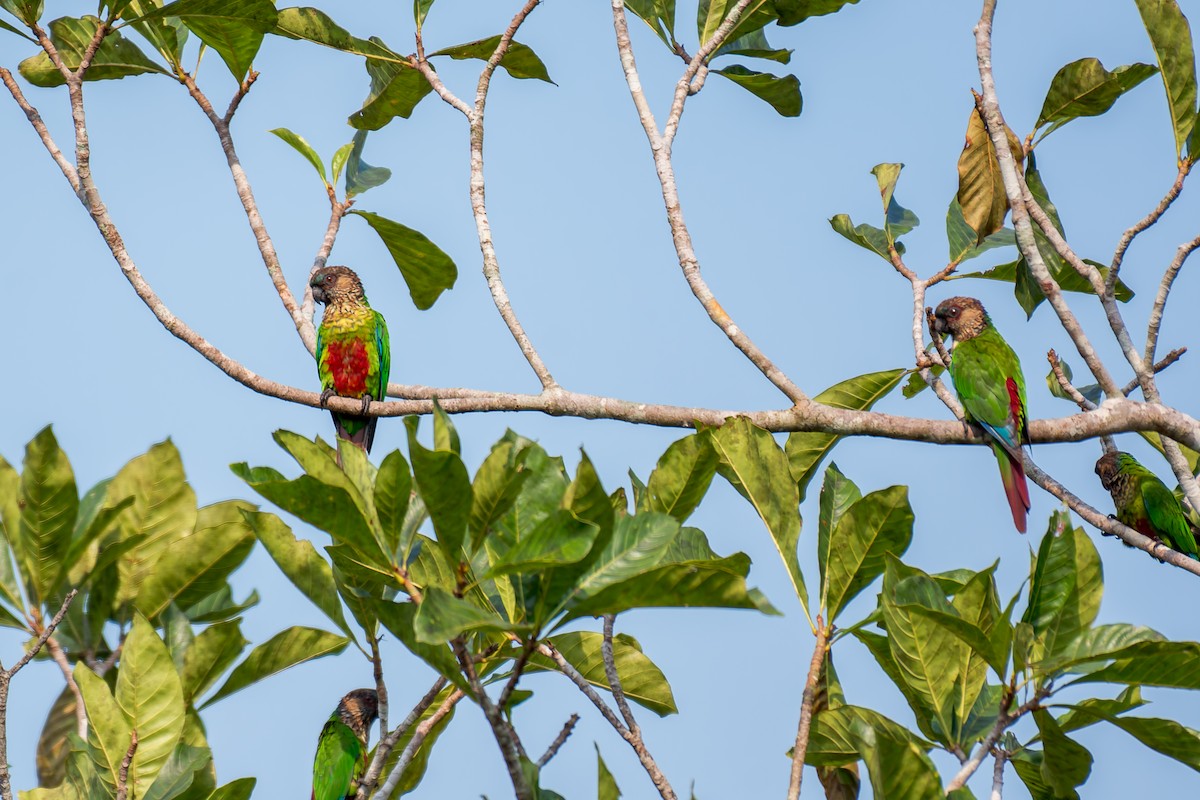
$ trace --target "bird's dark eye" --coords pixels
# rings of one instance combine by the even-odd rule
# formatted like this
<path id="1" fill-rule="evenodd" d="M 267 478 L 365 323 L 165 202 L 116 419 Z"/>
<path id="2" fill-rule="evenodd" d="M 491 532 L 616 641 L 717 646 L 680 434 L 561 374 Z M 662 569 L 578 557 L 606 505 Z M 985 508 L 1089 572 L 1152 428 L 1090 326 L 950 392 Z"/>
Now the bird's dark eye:
<path id="1" fill-rule="evenodd" d="M 957 316 L 960 312 L 959 307 L 951 307 L 948 311 L 948 315 L 953 317 Z"/>
<path id="2" fill-rule="evenodd" d="M 324 282 L 327 284 L 331 284 L 333 282 L 334 276 L 332 275 L 326 275 L 324 278 Z"/>

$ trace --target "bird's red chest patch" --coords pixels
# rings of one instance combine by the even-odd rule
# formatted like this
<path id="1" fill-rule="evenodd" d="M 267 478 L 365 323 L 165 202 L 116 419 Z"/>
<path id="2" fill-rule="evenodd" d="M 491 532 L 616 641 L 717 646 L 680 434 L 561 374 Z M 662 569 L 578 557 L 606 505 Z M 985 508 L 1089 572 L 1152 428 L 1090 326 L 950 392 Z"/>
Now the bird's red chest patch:
<path id="1" fill-rule="evenodd" d="M 327 347 L 326 361 L 333 379 L 335 392 L 340 396 L 353 397 L 361 397 L 367 393 L 367 381 L 370 369 L 370 364 L 365 345 L 362 341 L 331 341 Z"/>

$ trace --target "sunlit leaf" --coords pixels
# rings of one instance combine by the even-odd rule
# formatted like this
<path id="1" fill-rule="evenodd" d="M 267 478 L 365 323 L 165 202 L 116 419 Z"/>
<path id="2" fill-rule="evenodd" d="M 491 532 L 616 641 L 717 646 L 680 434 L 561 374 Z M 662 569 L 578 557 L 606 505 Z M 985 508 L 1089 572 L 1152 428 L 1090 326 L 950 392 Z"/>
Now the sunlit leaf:
<path id="1" fill-rule="evenodd" d="M 775 74 L 753 71 L 737 63 L 712 71 L 728 79 L 770 105 L 782 117 L 796 117 L 800 115 L 803 103 L 799 80 L 793 75 L 776 76 Z"/>
<path id="2" fill-rule="evenodd" d="M 354 210 L 350 212 L 365 219 L 380 237 L 407 284 L 413 301 L 417 308 L 423 310 L 430 308 L 443 291 L 453 287 L 457 278 L 457 267 L 451 258 L 435 244 L 419 232 L 372 212 Z"/>
<path id="3" fill-rule="evenodd" d="M 523 79 L 535 79 L 553 83 L 548 74 L 545 65 L 531 48 L 514 40 L 510 44 L 508 49 L 498 65 L 514 78 Z M 446 56 L 456 60 L 474 59 L 488 61 L 493 55 L 501 39 L 500 35 L 442 49 L 429 54 L 429 57 Z"/>
<path id="4" fill-rule="evenodd" d="M 1178 157 L 1182 155 L 1183 149 L 1196 123 L 1196 108 L 1197 94 L 1194 49 L 1189 23 L 1175 0 L 1135 0 L 1154 50 L 1167 96 Z"/>
<path id="5" fill-rule="evenodd" d="M 1121 66 L 1110 72 L 1095 58 L 1083 58 L 1062 67 L 1052 80 L 1034 129 L 1050 125 L 1042 134 L 1043 138 L 1066 123 L 1079 117 L 1094 116 L 1107 112 L 1119 97 L 1157 72 L 1156 68 L 1147 64 L 1137 63 Z"/>
<path id="6" fill-rule="evenodd" d="M 633 637 L 617 633 L 613 638 L 613 655 L 622 689 L 628 699 L 662 716 L 678 713 L 670 686 L 660 669 L 643 653 L 639 644 Z M 603 636 L 595 631 L 576 631 L 551 636 L 547 641 L 592 685 L 605 690 L 609 689 L 601 652 Z M 534 652 L 529 661 L 529 671 L 545 670 L 557 672 L 558 666 L 551 658 Z"/>
<path id="7" fill-rule="evenodd" d="M 148 58 L 137 45 L 125 38 L 117 31 L 108 31 L 83 78 L 90 81 L 122 78 L 147 73 L 169 74 L 165 69 Z M 92 15 L 79 18 L 62 17 L 51 22 L 49 26 L 50 38 L 65 66 L 72 70 L 77 70 L 98 29 L 100 20 Z M 34 86 L 51 87 L 65 85 L 65 78 L 46 53 L 42 52 L 22 61 L 18 66 L 20 74 Z"/>
<path id="8" fill-rule="evenodd" d="M 976 234 L 975 244 L 980 244 L 989 236 L 1001 229 L 1008 210 L 1008 201 L 1000 172 L 996 150 L 984 124 L 980 110 L 972 108 L 968 122 L 965 145 L 958 162 L 959 183 L 957 196 L 965 221 Z M 1005 131 L 1019 175 L 1022 167 L 1023 151 L 1021 143 L 1006 125 Z"/>

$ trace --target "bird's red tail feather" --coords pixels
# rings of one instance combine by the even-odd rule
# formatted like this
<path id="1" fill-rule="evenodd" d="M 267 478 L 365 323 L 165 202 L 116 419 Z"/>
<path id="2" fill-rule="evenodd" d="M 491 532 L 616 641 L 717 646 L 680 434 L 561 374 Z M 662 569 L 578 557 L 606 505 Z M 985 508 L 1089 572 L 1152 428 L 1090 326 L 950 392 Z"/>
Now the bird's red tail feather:
<path id="1" fill-rule="evenodd" d="M 1027 528 L 1026 521 L 1027 514 L 1031 506 L 1025 474 L 1022 462 L 1013 458 L 1010 454 L 997 444 L 992 445 L 996 456 L 1003 482 L 1007 500 L 1011 510 L 1015 526 L 1020 533 L 1026 533 Z"/>

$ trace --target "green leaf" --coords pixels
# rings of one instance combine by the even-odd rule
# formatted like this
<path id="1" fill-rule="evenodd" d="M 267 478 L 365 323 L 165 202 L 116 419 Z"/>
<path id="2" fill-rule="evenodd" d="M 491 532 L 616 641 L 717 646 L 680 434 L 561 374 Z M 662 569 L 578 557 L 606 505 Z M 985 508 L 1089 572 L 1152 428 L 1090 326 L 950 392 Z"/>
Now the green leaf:
<path id="1" fill-rule="evenodd" d="M 823 570 L 823 606 L 826 610 L 826 620 L 831 623 L 853 598 L 884 572 L 886 555 L 898 556 L 903 554 L 911 542 L 914 516 L 908 499 L 906 486 L 894 486 L 867 495 L 851 505 L 837 523 L 830 540 L 829 549 L 820 551 Z"/>
<path id="2" fill-rule="evenodd" d="M 362 499 L 347 479 L 342 486 L 326 483 L 311 475 L 302 475 L 290 481 L 271 468 L 250 468 L 243 463 L 231 465 L 231 470 L 245 481 L 258 493 L 281 508 L 329 534 L 336 543 L 345 543 L 362 556 L 368 563 L 386 565 L 389 561 L 371 530 L 371 526 L 361 505 Z"/>
<path id="3" fill-rule="evenodd" d="M 24 607 L 18 575 L 18 569 L 24 570 L 25 560 L 19 539 L 20 533 L 20 491 L 21 477 L 12 465 L 0 455 L 0 594 L 11 602 L 14 608 L 22 611 Z"/>
<path id="4" fill-rule="evenodd" d="M 571 604 L 560 625 L 580 617 L 619 613 L 635 608 L 668 607 L 699 607 L 752 609 L 769 614 L 779 614 L 759 592 L 746 586 L 745 577 L 749 570 L 749 558 L 740 553 L 723 559 L 666 564 L 646 571 L 587 596 Z"/>
<path id="5" fill-rule="evenodd" d="M 1154 50 L 1167 96 L 1178 158 L 1182 156 L 1183 148 L 1196 122 L 1196 103 L 1197 99 L 1195 57 L 1189 23 L 1175 0 L 1135 0 Z"/>
<path id="6" fill-rule="evenodd" d="M 380 237 L 401 273 L 409 289 L 413 301 L 418 309 L 425 310 L 431 307 L 443 291 L 453 288 L 457 278 L 457 268 L 452 259 L 435 244 L 419 232 L 372 212 L 353 210 L 349 212 L 365 219 Z"/>
<path id="7" fill-rule="evenodd" d="M 335 152 L 331 160 L 332 184 L 336 186 L 343 170 L 349 159 L 355 144 L 354 140 L 340 147 Z M 390 170 L 387 171 L 390 177 Z"/>
<path id="8" fill-rule="evenodd" d="M 1142 697 L 1139 686 L 1130 686 L 1125 689 L 1117 699 L 1090 698 L 1077 704 L 1066 706 L 1071 710 L 1059 717 L 1057 721 L 1061 729 L 1066 732 L 1083 728 L 1112 717 L 1118 716 L 1146 704 Z"/>
<path id="9" fill-rule="evenodd" d="M 902 369 L 894 369 L 860 375 L 835 384 L 813 397 L 815 402 L 835 408 L 859 410 L 868 410 L 897 386 L 907 372 Z M 800 501 L 806 496 L 807 488 L 822 460 L 840 439 L 838 435 L 819 432 L 794 432 L 789 434 L 785 447 L 790 473 L 798 485 Z"/>
<path id="10" fill-rule="evenodd" d="M 131 727 L 104 679 L 98 676 L 82 662 L 76 662 L 72 675 L 82 694 L 89 721 L 87 747 L 97 773 L 107 787 L 113 790 L 116 785 L 118 771 L 131 742 Z"/>
<path id="11" fill-rule="evenodd" d="M 108 80 L 149 73 L 171 74 L 149 59 L 139 48 L 116 31 L 108 31 L 83 78 L 88 81 Z M 63 17 L 50 22 L 49 34 L 64 64 L 71 70 L 77 70 L 98 29 L 100 20 L 91 15 L 80 18 Z M 47 88 L 65 85 L 65 79 L 46 53 L 42 52 L 22 61 L 18 66 L 20 74 L 33 85 Z"/>
<path id="12" fill-rule="evenodd" d="M 176 540 L 156 564 L 154 570 L 146 577 L 139 590 L 135 605 L 147 618 L 156 619 L 173 601 L 185 609 L 222 588 L 231 574 L 245 561 L 253 548 L 256 537 L 241 514 L 254 507 L 242 501 L 226 501 L 199 510 L 194 531 Z"/>
<path id="13" fill-rule="evenodd" d="M 872 168 L 871 172 L 876 176 L 885 212 L 885 234 L 890 244 L 901 236 L 911 231 L 919 224 L 919 220 L 913 212 L 900 206 L 894 199 L 894 190 L 904 164 L 900 163 L 881 163 Z"/>
<path id="14" fill-rule="evenodd" d="M 412 602 L 394 602 L 386 600 L 374 600 L 373 606 L 379 620 L 387 629 L 400 640 L 407 649 L 465 692 L 469 691 L 469 687 L 454 655 L 444 641 L 431 644 L 418 640 L 415 633 L 415 619 L 419 606 Z"/>
<path id="15" fill-rule="evenodd" d="M 370 92 L 362 107 L 348 118 L 348 123 L 361 132 L 380 129 L 396 117 L 409 118 L 417 106 L 432 90 L 430 84 L 419 71 L 405 62 L 395 63 L 367 58 L 366 68 L 371 80 Z M 386 46 L 375 36 L 368 41 L 386 50 Z"/>
<path id="16" fill-rule="evenodd" d="M 420 30 L 423 25 L 424 21 L 430 10 L 434 0 L 414 0 L 413 6 L 414 8 L 414 19 L 417 29 Z"/>
<path id="17" fill-rule="evenodd" d="M 1010 760 L 1022 782 L 1034 800 L 1060 800 L 1060 796 L 1054 790 L 1043 778 L 1042 772 L 1045 759 L 1042 751 L 1029 748 L 1022 748 L 1013 753 Z M 1062 800 L 1079 800 L 1079 794 L 1073 790 L 1062 796 Z"/>
<path id="18" fill-rule="evenodd" d="M 274 134 L 290 145 L 308 160 L 315 168 L 324 183 L 328 183 L 323 161 L 309 143 L 301 136 L 286 128 L 278 128 L 267 131 Z"/>
<path id="19" fill-rule="evenodd" d="M 120 605 L 137 597 L 143 584 L 152 574 L 159 560 L 184 536 L 194 532 L 198 515 L 194 493 L 187 483 L 178 452 L 171 440 L 155 445 L 146 453 L 131 460 L 114 477 L 108 488 L 106 506 L 115 505 L 131 495 L 134 501 L 117 518 L 117 541 L 125 542 L 142 537 L 117 563 L 119 579 L 116 601 Z"/>
<path id="20" fill-rule="evenodd" d="M 861 492 L 855 483 L 843 475 L 834 462 L 826 470 L 819 495 L 818 514 L 818 538 L 817 551 L 822 583 L 822 606 L 826 592 L 826 581 L 827 565 L 831 557 L 833 532 L 845 511 L 862 497 Z"/>
<path id="21" fill-rule="evenodd" d="M 1054 718 L 1046 710 L 1036 710 L 1033 714 L 1044 744 L 1044 759 L 1041 766 L 1042 777 L 1046 784 L 1052 788 L 1059 797 L 1063 797 L 1085 782 L 1091 770 L 1092 756 L 1084 747 L 1068 737 L 1062 732 Z"/>
<path id="22" fill-rule="evenodd" d="M 796 117 L 800 115 L 803 103 L 799 80 L 793 75 L 777 76 L 770 73 L 757 72 L 737 64 L 712 71 L 725 77 L 767 103 L 780 115 L 786 117 Z"/>
<path id="23" fill-rule="evenodd" d="M 174 800 L 192 787 L 196 774 L 212 764 L 212 752 L 206 747 L 198 747 L 179 742 L 146 792 L 136 796 L 147 800 Z"/>
<path id="24" fill-rule="evenodd" d="M 1200 688 L 1200 642 L 1143 641 L 1133 644 L 1117 653 L 1117 658 L 1108 666 L 1085 675 L 1077 679 L 1075 683 L 1102 682 L 1182 688 Z"/>
<path id="25" fill-rule="evenodd" d="M 616 634 L 613 639 L 613 655 L 622 688 L 627 698 L 661 716 L 679 713 L 670 686 L 660 669 L 643 653 L 637 640 L 625 634 Z M 551 636 L 547 640 L 592 686 L 610 691 L 602 657 L 602 634 L 592 631 L 575 631 Z M 559 667 L 551 658 L 535 652 L 529 657 L 529 671 L 558 671 Z"/>
<path id="26" fill-rule="evenodd" d="M 149 20 L 136 19 L 161 7 L 161 0 L 127 0 L 121 14 L 122 19 L 134 20 L 130 25 L 149 41 L 174 68 L 179 68 L 184 45 L 188 37 L 188 30 L 179 20 L 160 17 Z"/>
<path id="27" fill-rule="evenodd" d="M 776 49 L 771 46 L 762 30 L 756 30 L 725 42 L 709 60 L 725 55 L 738 55 L 769 60 L 784 64 L 790 63 L 792 50 L 786 49 Z"/>
<path id="28" fill-rule="evenodd" d="M 1030 663 L 1030 668 L 1050 676 L 1064 671 L 1087 672 L 1100 667 L 1102 663 L 1120 656 L 1125 649 L 1140 642 L 1166 640 L 1161 634 L 1149 628 L 1119 623 L 1092 627 L 1083 630 L 1065 646 L 1060 648 L 1054 656 L 1043 661 Z"/>
<path id="29" fill-rule="evenodd" d="M 347 199 L 381 185 L 389 180 L 392 174 L 389 168 L 370 166 L 362 157 L 368 132 L 359 130 L 354 136 L 350 145 L 350 149 L 346 155 L 346 178 L 345 191 Z"/>
<path id="30" fill-rule="evenodd" d="M 775 11 L 778 15 L 778 24 L 782 27 L 793 26 L 802 22 L 809 18 L 835 13 L 848 4 L 856 4 L 859 0 L 775 0 Z"/>
<path id="31" fill-rule="evenodd" d="M 930 759 L 917 744 L 905 738 L 894 737 L 861 723 L 858 728 L 864 760 L 867 766 L 876 800 L 930 800 L 944 796 L 940 778 Z"/>
<path id="32" fill-rule="evenodd" d="M 1052 367 L 1046 376 L 1046 384 L 1051 394 L 1055 397 L 1073 402 L 1074 401 L 1062 386 L 1054 372 Z M 1084 397 L 1093 403 L 1099 405 L 1102 401 L 1102 391 L 1098 384 L 1091 384 L 1081 387 L 1075 387 Z M 1073 373 L 1068 363 L 1060 358 L 1060 365 L 1064 375 L 1069 383 L 1073 378 Z"/>
<path id="33" fill-rule="evenodd" d="M 250 800 L 252 792 L 256 785 L 257 778 L 247 777 L 235 780 L 217 789 L 209 796 L 206 800 Z"/>
<path id="34" fill-rule="evenodd" d="M 1056 512 L 1040 545 L 1029 591 L 1029 604 L 1022 619 L 1031 625 L 1035 635 L 1033 660 L 1037 661 L 1057 654 L 1069 645 L 1079 634 L 1090 626 L 1097 616 L 1103 589 L 1103 578 L 1100 558 L 1089 536 L 1080 528 L 1072 528 L 1066 512 Z"/>
<path id="35" fill-rule="evenodd" d="M 353 36 L 319 9 L 308 7 L 279 8 L 274 29 L 268 32 L 289 38 L 306 40 L 344 52 L 386 61 L 403 62 L 404 58 L 376 41 L 366 40 Z"/>
<path id="36" fill-rule="evenodd" d="M 68 687 L 64 687 L 52 705 L 47 715 L 37 743 L 36 756 L 38 786 L 57 786 L 63 782 L 66 776 L 67 762 L 69 755 L 69 735 L 76 731 L 77 721 L 75 713 L 76 707 L 75 693 Z"/>
<path id="37" fill-rule="evenodd" d="M 842 213 L 830 218 L 829 222 L 835 231 L 854 243 L 877 254 L 891 264 L 891 258 L 889 253 L 887 235 L 883 230 L 871 225 L 864 223 L 855 226 L 848 214 Z M 895 247 L 900 254 L 904 254 L 904 246 L 900 243 L 896 243 Z"/>
<path id="38" fill-rule="evenodd" d="M 405 521 L 409 513 L 413 482 L 409 466 L 401 453 L 397 449 L 388 454 L 381 463 L 376 475 L 373 491 L 373 498 L 387 553 L 395 558 L 400 548 L 405 528 Z"/>
<path id="39" fill-rule="evenodd" d="M 674 43 L 675 0 L 627 0 L 625 4 L 626 8 L 647 23 L 651 28 L 668 47 L 673 49 Z"/>
<path id="40" fill-rule="evenodd" d="M 203 42 L 218 53 L 236 80 L 243 81 L 260 47 L 265 34 L 275 29 L 278 14 L 271 0 L 179 0 L 145 16 L 143 20 L 165 17 L 176 17 Z"/>
<path id="41" fill-rule="evenodd" d="M 619 788 L 612 774 L 607 767 L 600 753 L 598 744 L 595 744 L 597 758 L 598 788 L 597 800 L 619 800 L 621 793 Z"/>
<path id="42" fill-rule="evenodd" d="M 245 514 L 246 521 L 276 564 L 293 585 L 334 623 L 345 634 L 353 639 L 353 634 L 345 619 L 329 564 L 318 554 L 310 541 L 298 539 L 281 519 L 270 513 L 255 512 Z"/>
<path id="43" fill-rule="evenodd" d="M 1108 111 L 1120 96 L 1159 71 L 1156 67 L 1140 63 L 1121 66 L 1109 73 L 1097 58 L 1082 58 L 1062 67 L 1052 80 L 1034 129 L 1050 125 L 1040 138 L 1043 138 L 1075 118 L 1100 115 Z"/>
<path id="44" fill-rule="evenodd" d="M 975 245 L 981 244 L 987 237 L 1002 229 L 1008 209 L 1008 200 L 1000 173 L 996 150 L 977 108 L 971 108 L 966 135 L 966 143 L 958 161 L 959 182 L 957 196 L 965 221 L 976 234 Z M 1006 125 L 1004 129 L 1020 174 L 1024 150 L 1020 141 Z"/>
<path id="45" fill-rule="evenodd" d="M 1080 706 L 1071 707 L 1081 712 L 1082 716 L 1093 716 L 1104 720 L 1126 732 L 1148 747 L 1178 761 L 1200 772 L 1200 733 L 1173 720 L 1155 718 L 1133 717 L 1121 717 Z"/>
<path id="46" fill-rule="evenodd" d="M 893 739 L 911 741 L 924 751 L 933 746 L 915 737 L 904 727 L 873 710 L 852 705 L 842 705 L 835 708 L 823 709 L 813 715 L 805 763 L 812 766 L 841 766 L 861 760 L 863 747 L 859 735 L 861 727 L 865 725 Z"/>
<path id="47" fill-rule="evenodd" d="M 464 539 L 473 499 L 471 483 L 466 468 L 458 455 L 449 451 L 425 449 L 417 440 L 418 417 L 405 417 L 415 484 L 429 512 L 439 545 L 449 562 L 456 563 L 462 559 Z"/>
<path id="48" fill-rule="evenodd" d="M 991 249 L 1016 245 L 1015 232 L 1010 228 L 1002 228 L 986 237 L 982 242 L 977 243 L 977 235 L 964 218 L 962 208 L 956 195 L 949 205 L 946 218 L 946 230 L 949 247 L 949 261 L 956 264 L 974 258 Z M 982 277 L 981 273 L 973 273 L 978 277 Z M 1013 277 L 1009 278 L 1010 282 L 1015 279 L 1015 272 Z"/>
<path id="49" fill-rule="evenodd" d="M 517 572 L 530 572 L 550 567 L 577 563 L 589 553 L 598 533 L 598 528 L 592 524 L 581 520 L 564 508 L 555 512 L 545 519 L 507 551 L 502 558 L 493 563 L 490 575 L 499 575 Z"/>
<path id="50" fill-rule="evenodd" d="M 31 601 L 36 605 L 44 604 L 58 587 L 54 585 L 61 574 L 61 563 L 70 542 L 79 506 L 78 495 L 73 472 L 67 456 L 60 448 L 51 428 L 47 425 L 27 444 L 20 483 L 19 502 L 19 523 L 16 528 L 16 552 L 23 561 L 22 567 Z"/>
<path id="51" fill-rule="evenodd" d="M 707 436 L 695 434 L 673 442 L 659 459 L 647 485 L 649 509 L 672 515 L 682 523 L 691 515 L 706 493 L 716 471 L 718 458 Z"/>
<path id="52" fill-rule="evenodd" d="M 438 587 L 427 587 L 416 613 L 413 627 L 417 641 L 426 644 L 441 644 L 463 633 L 472 631 L 481 632 L 503 632 L 523 630 L 523 626 L 513 624 L 494 613 L 483 609 Z"/>
<path id="53" fill-rule="evenodd" d="M 325 656 L 340 653 L 351 642 L 347 638 L 322 630 L 300 626 L 293 626 L 282 631 L 263 644 L 255 648 L 243 662 L 236 667 L 218 691 L 202 705 L 202 709 L 256 682 L 304 662 Z"/>
<path id="54" fill-rule="evenodd" d="M 611 587 L 638 575 L 646 573 L 658 566 L 680 530 L 679 522 L 668 515 L 656 512 L 644 512 L 633 516 L 622 516 L 615 520 L 612 535 L 605 547 L 591 564 L 587 572 L 578 578 L 571 592 L 561 603 L 565 608 L 587 601 Z"/>
<path id="55" fill-rule="evenodd" d="M 526 443 L 502 439 L 493 446 L 488 456 L 477 470 L 472 486 L 472 504 L 469 526 L 471 535 L 470 550 L 475 552 L 492 525 L 512 507 L 531 471 L 525 468 L 524 463 L 531 450 Z"/>
<path id="56" fill-rule="evenodd" d="M 130 790 L 138 797 L 143 796 L 167 761 L 179 740 L 184 726 L 184 699 L 179 676 L 167 648 L 144 617 L 137 615 L 123 647 L 116 685 L 115 698 L 131 728 L 138 732 L 138 746 L 129 773 Z"/>
<path id="57" fill-rule="evenodd" d="M 190 705 L 194 705 L 196 699 L 205 693 L 234 662 L 248 643 L 240 629 L 240 620 L 235 619 L 210 625 L 197 636 L 185 654 L 182 668 L 180 672 L 182 689 L 185 701 Z"/>
<path id="58" fill-rule="evenodd" d="M 740 494 L 752 504 L 769 531 L 777 551 L 782 559 L 794 589 L 807 615 L 809 598 L 798 560 L 797 549 L 801 526 L 799 511 L 799 492 L 789 470 L 788 458 L 770 433 L 754 425 L 746 417 L 736 417 L 726 420 L 722 427 L 709 431 L 710 440 L 719 457 L 718 470 Z"/>
<path id="59" fill-rule="evenodd" d="M 0 6 L 7 10 L 27 25 L 31 25 L 39 20 L 43 11 L 43 0 L 0 0 Z"/>
<path id="60" fill-rule="evenodd" d="M 535 79 L 552 83 L 544 64 L 531 48 L 513 40 L 498 66 L 504 69 L 511 77 L 519 79 Z M 486 61 L 491 59 L 501 39 L 500 34 L 488 38 L 445 48 L 429 54 L 429 58 L 447 56 L 455 60 L 476 59 Z"/>

